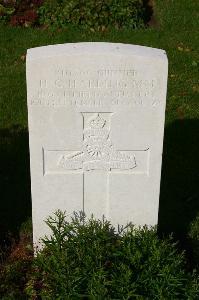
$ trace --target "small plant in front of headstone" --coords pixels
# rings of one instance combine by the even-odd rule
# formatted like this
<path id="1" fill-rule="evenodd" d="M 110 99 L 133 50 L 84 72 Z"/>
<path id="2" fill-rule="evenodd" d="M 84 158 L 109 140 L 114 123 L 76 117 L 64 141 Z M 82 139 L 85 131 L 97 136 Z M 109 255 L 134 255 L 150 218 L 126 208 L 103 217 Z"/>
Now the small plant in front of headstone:
<path id="1" fill-rule="evenodd" d="M 171 237 L 162 240 L 158 238 L 156 228 L 149 228 L 145 227 L 136 229 L 132 224 L 116 231 L 106 219 L 96 220 L 93 218 L 87 219 L 83 213 L 75 214 L 69 223 L 64 212 L 57 211 L 54 217 L 48 218 L 47 223 L 53 234 L 43 239 L 43 249 L 38 251 L 34 260 L 30 278 L 26 286 L 26 293 L 30 299 L 78 299 L 81 297 L 95 299 L 135 299 L 198 299 L 199 295 L 199 282 L 197 273 L 190 273 L 186 270 L 184 253 L 179 252 L 176 244 Z"/>

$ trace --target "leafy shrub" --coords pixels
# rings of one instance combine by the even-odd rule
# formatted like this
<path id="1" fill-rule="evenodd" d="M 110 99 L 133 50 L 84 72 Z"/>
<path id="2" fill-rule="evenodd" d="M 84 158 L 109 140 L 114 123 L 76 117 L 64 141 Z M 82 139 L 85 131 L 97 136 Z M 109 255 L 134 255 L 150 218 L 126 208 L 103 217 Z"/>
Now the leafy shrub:
<path id="1" fill-rule="evenodd" d="M 52 236 L 43 239 L 44 248 L 38 252 L 34 261 L 30 279 L 26 286 L 26 291 L 29 299 L 78 299 L 82 297 L 92 299 L 199 299 L 199 282 L 196 273 L 191 274 L 186 271 L 184 254 L 178 252 L 177 248 L 171 237 L 167 239 L 161 240 L 157 237 L 156 228 L 149 229 L 146 227 L 138 229 L 129 224 L 124 231 L 120 228 L 118 234 L 107 220 L 87 220 L 83 214 L 75 214 L 70 223 L 67 221 L 64 213 L 57 211 L 54 217 L 48 218 L 47 223 L 52 231 Z"/>
<path id="2" fill-rule="evenodd" d="M 144 5 L 142 0 L 95 0 L 97 1 L 89 0 L 45 0 L 38 10 L 40 24 L 44 24 L 49 26 L 64 27 L 68 26 L 69 24 L 74 25 L 80 25 L 84 27 L 89 28 L 92 30 L 104 30 L 108 27 L 112 26 L 118 28 L 135 28 L 143 26 L 144 24 L 143 18 L 144 14 Z"/>

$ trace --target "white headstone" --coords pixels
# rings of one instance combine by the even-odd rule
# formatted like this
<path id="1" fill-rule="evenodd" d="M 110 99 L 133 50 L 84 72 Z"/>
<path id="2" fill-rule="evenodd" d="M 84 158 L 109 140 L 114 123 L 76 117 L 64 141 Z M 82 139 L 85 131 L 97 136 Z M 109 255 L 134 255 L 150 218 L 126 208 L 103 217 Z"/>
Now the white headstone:
<path id="1" fill-rule="evenodd" d="M 65 210 L 69 215 L 76 211 L 84 210 L 87 216 L 93 214 L 97 218 L 104 216 L 111 221 L 113 225 L 124 224 L 130 221 L 137 225 L 157 225 L 164 124 L 166 97 L 168 64 L 165 51 L 157 49 L 133 45 L 106 43 L 77 43 L 49 46 L 29 49 L 27 55 L 27 84 L 30 154 L 34 243 L 47 232 L 47 227 L 43 221 L 57 209 Z"/>

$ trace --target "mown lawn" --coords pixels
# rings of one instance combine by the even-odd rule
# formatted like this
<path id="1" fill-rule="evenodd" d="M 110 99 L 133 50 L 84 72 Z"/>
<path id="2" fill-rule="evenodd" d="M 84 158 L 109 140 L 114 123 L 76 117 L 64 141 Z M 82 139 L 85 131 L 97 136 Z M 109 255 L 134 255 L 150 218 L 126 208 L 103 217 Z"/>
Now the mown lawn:
<path id="1" fill-rule="evenodd" d="M 199 58 L 198 54 L 199 2 L 195 0 L 156 0 L 154 9 L 155 25 L 145 30 L 126 31 L 128 30 L 118 31 L 114 30 L 101 33 L 72 28 L 62 31 L 43 30 L 36 28 L 17 28 L 0 25 L 0 135 L 1 139 L 0 148 L 0 180 L 1 184 L 0 225 L 5 230 L 9 229 L 14 230 L 31 213 L 28 144 L 26 94 L 25 67 L 25 55 L 28 48 L 52 44 L 72 42 L 95 41 L 115 42 L 135 44 L 165 49 L 167 53 L 169 62 L 169 73 L 164 150 L 161 189 L 159 223 L 160 230 L 164 232 L 174 231 L 178 236 L 185 236 L 189 225 L 199 211 L 199 151 L 199 103 L 198 94 L 199 90 L 198 77 Z"/>

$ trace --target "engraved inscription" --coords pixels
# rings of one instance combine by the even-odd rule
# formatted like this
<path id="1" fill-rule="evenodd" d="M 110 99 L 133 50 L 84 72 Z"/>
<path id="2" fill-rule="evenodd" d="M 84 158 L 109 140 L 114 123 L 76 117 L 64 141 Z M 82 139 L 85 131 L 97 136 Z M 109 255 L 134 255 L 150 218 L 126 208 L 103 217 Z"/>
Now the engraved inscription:
<path id="1" fill-rule="evenodd" d="M 128 80 L 128 81 L 121 79 L 119 80 L 115 79 L 83 79 L 79 80 L 75 79 L 74 80 L 70 79 L 64 79 L 60 78 L 55 80 L 53 85 L 51 86 L 54 87 L 59 88 L 64 89 L 62 88 L 73 89 L 77 88 L 82 89 L 109 89 L 111 88 L 116 89 L 120 88 L 118 89 L 125 88 L 123 89 L 131 88 L 135 88 L 146 89 L 153 88 L 155 85 L 155 80 Z"/>
<path id="2" fill-rule="evenodd" d="M 30 104 L 34 106 L 59 107 L 65 106 L 77 108 L 86 107 L 105 107 L 108 105 L 113 107 L 150 107 L 154 108 L 161 105 L 156 91 L 159 84 L 158 80 L 156 78 L 144 79 L 138 71 L 134 69 L 121 69 L 107 69 L 85 70 L 56 69 L 49 80 L 43 78 L 38 80 L 38 87 L 30 100 Z"/>
<path id="3" fill-rule="evenodd" d="M 67 76 L 82 76 L 80 75 L 87 76 L 92 76 L 96 74 L 100 76 L 107 76 L 105 77 L 112 76 L 124 76 L 133 77 L 137 75 L 138 71 L 134 69 L 100 69 L 96 71 L 85 70 L 73 69 L 63 68 L 65 69 L 59 69 L 55 70 L 55 75 L 58 76 L 64 77 Z"/>

